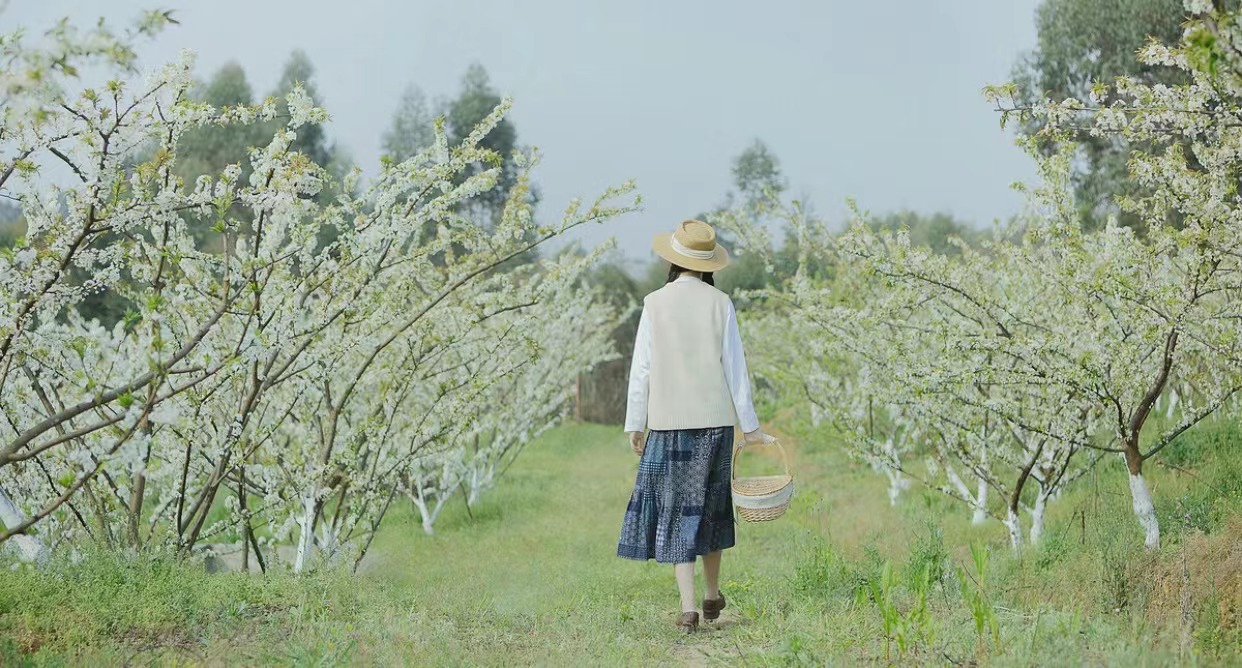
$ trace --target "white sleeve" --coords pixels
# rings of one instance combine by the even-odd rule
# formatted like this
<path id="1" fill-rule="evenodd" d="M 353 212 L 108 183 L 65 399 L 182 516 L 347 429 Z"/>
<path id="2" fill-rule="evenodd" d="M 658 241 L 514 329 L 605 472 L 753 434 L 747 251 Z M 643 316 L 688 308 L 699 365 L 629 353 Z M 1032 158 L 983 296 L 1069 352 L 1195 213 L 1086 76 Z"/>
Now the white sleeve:
<path id="1" fill-rule="evenodd" d="M 644 432 L 647 426 L 650 366 L 651 360 L 651 341 L 650 324 L 644 307 L 639 321 L 629 379 L 625 425 L 625 432 Z"/>
<path id="2" fill-rule="evenodd" d="M 731 302 L 729 302 L 722 345 L 722 362 L 726 381 L 731 393 L 739 427 L 743 433 L 749 433 L 759 429 L 760 425 L 753 404 L 750 382 L 735 310 Z"/>

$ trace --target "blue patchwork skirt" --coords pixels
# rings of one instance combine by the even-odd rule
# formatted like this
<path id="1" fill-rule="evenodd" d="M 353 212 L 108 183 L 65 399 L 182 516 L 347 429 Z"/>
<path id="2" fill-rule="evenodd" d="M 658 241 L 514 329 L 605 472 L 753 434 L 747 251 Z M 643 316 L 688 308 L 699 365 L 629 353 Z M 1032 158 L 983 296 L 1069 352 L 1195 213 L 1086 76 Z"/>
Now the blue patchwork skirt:
<path id="1" fill-rule="evenodd" d="M 635 487 L 625 512 L 617 552 L 620 557 L 639 560 L 655 559 L 659 563 L 692 563 L 697 556 L 731 547 L 735 544 L 734 522 L 730 480 L 734 427 L 721 427 L 648 432 L 645 449 L 640 461 Z"/>

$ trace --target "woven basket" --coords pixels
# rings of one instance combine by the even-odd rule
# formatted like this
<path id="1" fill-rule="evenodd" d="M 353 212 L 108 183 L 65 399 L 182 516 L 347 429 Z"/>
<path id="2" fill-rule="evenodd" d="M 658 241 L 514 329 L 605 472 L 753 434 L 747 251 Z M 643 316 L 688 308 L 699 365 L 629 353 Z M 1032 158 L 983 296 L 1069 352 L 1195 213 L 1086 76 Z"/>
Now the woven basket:
<path id="1" fill-rule="evenodd" d="M 793 491 L 793 483 L 787 453 L 778 441 L 772 442 L 780 451 L 785 470 L 785 474 L 738 478 L 736 464 L 740 447 L 734 447 L 731 485 L 733 501 L 740 516 L 750 522 L 758 522 L 774 520 L 782 516 L 788 507 Z"/>

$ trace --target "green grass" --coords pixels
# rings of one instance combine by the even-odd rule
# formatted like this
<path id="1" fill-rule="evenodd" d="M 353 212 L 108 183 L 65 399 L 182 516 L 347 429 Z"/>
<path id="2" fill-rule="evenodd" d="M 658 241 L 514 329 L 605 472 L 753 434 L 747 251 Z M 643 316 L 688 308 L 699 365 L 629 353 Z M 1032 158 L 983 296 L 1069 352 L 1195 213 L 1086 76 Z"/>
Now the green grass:
<path id="1" fill-rule="evenodd" d="M 24 568 L 0 573 L 0 664 L 67 665 L 129 664 L 460 665 L 890 665 L 1232 665 L 1242 658 L 1242 498 L 1242 452 L 1236 452 L 1235 424 L 1220 422 L 1188 435 L 1166 458 L 1177 470 L 1151 465 L 1152 488 L 1165 524 L 1166 546 L 1156 555 L 1143 553 L 1120 466 L 1110 462 L 1050 506 L 1046 540 L 1012 557 L 999 523 L 971 527 L 967 510 L 933 491 L 914 489 L 890 508 L 881 477 L 849 462 L 816 429 L 794 428 L 798 494 L 789 515 L 777 522 L 738 526 L 738 546 L 725 554 L 722 580 L 730 603 L 719 626 L 686 638 L 671 627 L 678 605 L 671 567 L 615 558 L 615 543 L 638 463 L 616 427 L 572 426 L 557 429 L 530 447 L 505 478 L 469 513 L 457 500 L 444 511 L 434 536 L 424 535 L 412 509 L 403 505 L 387 520 L 360 575 L 208 575 L 201 567 L 145 556 L 89 555 L 79 563 L 38 570 Z M 966 596 L 979 596 L 996 622 L 997 635 L 979 633 Z M 978 574 L 970 553 L 971 543 L 991 550 L 987 567 Z M 1182 625 L 1183 591 L 1188 591 L 1190 625 Z"/>

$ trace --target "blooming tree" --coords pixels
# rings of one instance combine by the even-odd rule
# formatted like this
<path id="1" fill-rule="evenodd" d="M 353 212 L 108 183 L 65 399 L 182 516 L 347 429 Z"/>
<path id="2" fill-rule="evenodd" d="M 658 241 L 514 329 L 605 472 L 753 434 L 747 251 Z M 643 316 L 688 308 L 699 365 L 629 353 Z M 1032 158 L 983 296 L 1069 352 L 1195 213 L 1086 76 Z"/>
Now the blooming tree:
<path id="1" fill-rule="evenodd" d="M 1143 463 L 1173 442 L 1176 437 L 1229 401 L 1239 389 L 1239 251 L 1242 238 L 1237 177 L 1242 136 L 1236 120 L 1242 115 L 1242 35 L 1237 14 L 1227 11 L 1223 3 L 1188 0 L 1185 7 L 1193 16 L 1179 45 L 1150 44 L 1138 56 L 1147 66 L 1180 68 L 1188 78 L 1184 85 L 1145 84 L 1125 77 L 1096 85 L 1090 101 L 1062 100 L 1025 108 L 1012 104 L 1014 89 L 1008 85 L 988 90 L 1009 118 L 1035 116 L 1048 122 L 1043 131 L 1031 140 L 1036 146 L 1043 138 L 1065 139 L 1068 146 L 1081 133 L 1127 140 L 1133 147 L 1129 170 L 1148 193 L 1119 201 L 1123 209 L 1141 218 L 1149 228 L 1145 240 L 1116 227 L 1094 236 L 1082 235 L 1065 193 L 1067 155 L 1047 159 L 1048 187 L 1035 194 L 1047 205 L 1046 241 L 1060 252 L 1064 299 L 1079 310 L 1080 328 L 1075 338 L 1055 345 L 1078 364 L 1047 369 L 1061 383 L 1093 390 L 1109 414 L 1108 423 L 1129 471 L 1133 506 L 1150 548 L 1159 545 L 1159 528 L 1143 472 Z M 1177 394 L 1182 418 L 1161 433 L 1147 434 L 1149 419 L 1160 397 L 1176 384 L 1195 388 L 1190 394 Z"/>
<path id="2" fill-rule="evenodd" d="M 797 275 L 770 296 L 766 324 L 753 330 L 763 339 L 758 371 L 807 399 L 814 414 L 831 418 L 848 452 L 888 476 L 890 499 L 895 500 L 912 477 L 970 506 L 975 523 L 994 515 L 1007 525 L 1014 548 L 1024 543 L 1020 510 L 1032 515 L 1031 539 L 1041 536 L 1046 502 L 1091 463 L 1074 456 L 1092 441 L 1083 431 L 1092 426 L 1092 402 L 1079 399 L 1079 411 L 1067 410 L 1064 391 L 1016 366 L 1011 351 L 1021 345 L 1038 347 L 1042 342 L 1031 339 L 1046 323 L 1045 313 L 1055 310 L 1041 282 L 1055 280 L 1050 274 L 1028 281 L 1030 272 L 1042 272 L 1041 258 L 1003 239 L 950 256 L 913 246 L 904 233 L 874 232 L 859 213 L 860 221 L 844 235 L 829 234 L 822 223 L 790 215 L 801 253 L 817 259 L 803 261 Z M 988 502 L 992 492 L 1004 499 L 1003 511 L 997 515 Z M 1038 483 L 1036 494 L 1025 493 L 1029 481 Z M 809 272 L 811 266 L 832 267 L 829 272 Z"/>
<path id="3" fill-rule="evenodd" d="M 1027 190 L 1031 207 L 1015 229 L 950 256 L 913 246 L 904 234 L 876 233 L 860 222 L 840 238 L 790 215 L 800 255 L 798 276 L 773 293 L 788 305 L 770 330 L 791 329 L 812 359 L 796 371 L 774 371 L 792 379 L 822 413 L 827 407 L 855 426 L 845 440 L 850 449 L 881 462 L 899 463 L 871 425 L 875 412 L 861 413 L 850 403 L 880 398 L 885 412 L 913 415 L 928 453 L 928 483 L 984 512 L 989 489 L 1006 500 L 1002 519 L 1015 546 L 1022 542 L 1019 510 L 1029 504 L 1032 540 L 1040 537 L 1046 505 L 1062 488 L 1110 452 L 1120 455 L 1127 465 L 1134 510 L 1148 547 L 1159 546 L 1159 528 L 1142 466 L 1197 423 L 1233 401 L 1242 384 L 1239 362 L 1240 240 L 1238 181 L 1242 109 L 1242 30 L 1238 18 L 1221 4 L 1197 0 L 1186 3 L 1193 17 L 1179 46 L 1150 45 L 1139 55 L 1149 67 L 1178 67 L 1188 75 L 1185 85 L 1144 84 L 1125 78 L 1097 85 L 1091 101 L 1051 101 L 1032 107 L 1017 107 L 1012 84 L 987 90 L 1009 119 L 1036 117 L 1042 130 L 1026 143 L 1039 164 L 1040 184 Z M 1113 224 L 1095 234 L 1084 231 L 1072 195 L 1070 175 L 1075 139 L 1083 134 L 1123 139 L 1132 149 L 1131 169 L 1143 195 L 1120 199 L 1122 209 L 1143 219 L 1146 236 Z M 1172 423 L 1155 434 L 1148 418 L 1161 405 Z M 804 271 L 816 265 L 832 268 L 826 275 Z M 1045 144 L 1062 147 L 1057 153 L 1042 154 Z"/>
<path id="4" fill-rule="evenodd" d="M 537 327 L 550 299 L 566 331 L 579 334 L 608 316 L 583 297 L 564 296 L 596 255 L 514 264 L 550 239 L 583 224 L 606 220 L 635 207 L 631 185 L 607 190 L 587 207 L 574 201 L 555 225 L 537 222 L 527 196 L 534 156 L 515 156 L 521 174 L 498 221 L 476 221 L 467 203 L 496 186 L 498 158 L 482 142 L 509 109 L 504 103 L 458 146 L 437 126 L 433 145 L 400 163 L 387 163 L 365 188 L 355 171 L 331 202 L 316 197 L 330 177 L 305 156 L 290 149 L 302 127 L 328 118 L 296 87 L 283 101 L 219 109 L 191 100 L 191 55 L 136 84 L 124 80 L 134 59 L 127 40 L 101 28 L 83 36 L 65 25 L 50 34 L 47 47 L 30 47 L 18 33 L 0 41 L 11 71 L 38 73 L 6 78 L 0 120 L 0 194 L 20 202 L 28 231 L 13 249 L 0 250 L 0 516 L 5 526 L 0 542 L 16 536 L 29 556 L 61 543 L 91 539 L 109 545 L 168 545 L 185 554 L 209 536 L 235 531 L 264 567 L 260 541 L 297 537 L 296 570 L 306 569 L 318 547 L 329 560 L 351 556 L 356 564 L 415 461 L 444 454 L 477 421 L 482 403 L 510 378 L 540 361 L 547 343 L 562 343 L 561 334 Z M 175 177 L 179 139 L 193 127 L 282 121 L 268 144 L 250 150 L 248 180 L 239 164 L 187 184 Z M 134 307 L 112 328 L 81 318 L 74 308 L 88 293 L 113 289 Z M 63 91 L 79 61 L 111 63 L 118 78 L 73 96 Z M 580 369 L 608 356 L 607 346 L 589 345 L 560 361 Z M 168 17 L 152 13 L 137 30 L 153 33 Z M 556 401 L 553 393 L 531 402 L 543 411 Z M 72 175 L 67 185 L 48 175 L 56 167 Z M 195 240 L 217 235 L 210 251 Z M 525 424 L 516 412 L 504 424 Z"/>
<path id="5" fill-rule="evenodd" d="M 405 479 L 407 496 L 419 512 L 425 532 L 431 533 L 440 511 L 451 495 L 461 491 L 469 508 L 504 474 L 526 445 L 560 421 L 578 375 L 615 356 L 609 338 L 619 316 L 592 297 L 592 293 L 575 284 L 564 283 L 521 323 L 529 342 L 524 353 L 516 355 L 524 364 L 497 379 L 480 397 L 468 428 L 458 433 L 445 450 L 432 457 L 416 459 Z"/>

